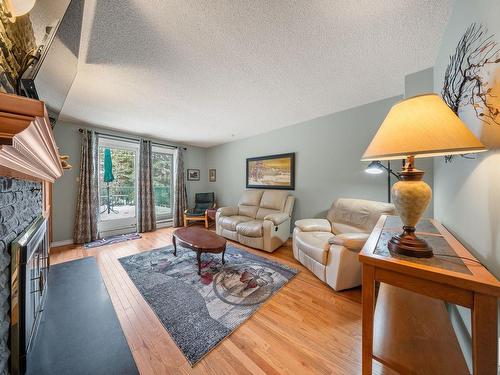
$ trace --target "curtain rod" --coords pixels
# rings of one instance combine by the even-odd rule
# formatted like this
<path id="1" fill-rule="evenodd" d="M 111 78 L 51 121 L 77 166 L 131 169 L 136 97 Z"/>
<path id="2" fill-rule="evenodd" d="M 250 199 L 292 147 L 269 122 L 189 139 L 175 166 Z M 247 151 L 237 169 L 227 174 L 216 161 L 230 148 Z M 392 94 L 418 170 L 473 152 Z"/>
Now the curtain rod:
<path id="1" fill-rule="evenodd" d="M 100 132 L 94 131 L 97 134 L 99 134 L 122 139 L 131 140 L 137 141 L 141 139 L 141 137 L 136 138 L 123 136 L 119 135 L 108 134 Z M 177 149 L 180 148 L 183 150 L 187 150 L 187 148 L 185 147 L 181 147 L 174 145 L 160 143 L 152 141 L 150 141 L 154 144 L 169 147 Z M 77 130 L 81 133 L 83 133 L 84 129 L 80 128 Z"/>

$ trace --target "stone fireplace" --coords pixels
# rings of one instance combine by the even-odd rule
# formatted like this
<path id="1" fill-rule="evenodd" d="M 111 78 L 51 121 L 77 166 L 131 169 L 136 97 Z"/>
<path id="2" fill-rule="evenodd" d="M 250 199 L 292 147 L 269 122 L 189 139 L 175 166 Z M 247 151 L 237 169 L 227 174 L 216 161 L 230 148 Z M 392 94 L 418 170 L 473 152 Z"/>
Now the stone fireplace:
<path id="1" fill-rule="evenodd" d="M 13 240 L 33 222 L 38 217 L 42 214 L 42 185 L 36 182 L 0 177 L 0 374 L 9 373 L 9 358 L 10 354 L 9 341 L 10 317 L 10 246 Z"/>

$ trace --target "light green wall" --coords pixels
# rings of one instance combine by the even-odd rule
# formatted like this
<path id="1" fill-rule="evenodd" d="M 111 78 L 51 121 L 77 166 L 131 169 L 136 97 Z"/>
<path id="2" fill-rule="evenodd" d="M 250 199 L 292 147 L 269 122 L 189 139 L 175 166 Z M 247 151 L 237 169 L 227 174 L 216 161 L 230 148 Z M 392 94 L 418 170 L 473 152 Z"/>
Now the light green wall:
<path id="1" fill-rule="evenodd" d="M 470 128 L 491 150 L 486 153 L 478 154 L 477 160 L 470 160 L 459 157 L 454 158 L 451 163 L 445 163 L 443 158 L 434 158 L 434 172 L 435 217 L 440 221 L 459 238 L 464 245 L 498 278 L 500 278 L 500 155 L 499 144 L 495 141 L 500 139 L 500 125 L 483 126 L 475 116 L 471 108 L 465 108 L 459 115 Z M 474 22 L 483 22 L 488 28 L 490 33 L 495 35 L 494 39 L 500 44 L 500 0 L 483 0 L 479 1 L 457 0 L 456 4 L 445 33 L 434 70 L 434 90 L 439 93 L 443 85 L 444 74 L 449 58 L 467 27 Z M 470 333 L 470 315 L 468 309 L 460 309 L 461 315 Z M 497 84 L 500 84 L 500 63 L 492 72 L 497 78 Z M 470 363 L 470 348 L 466 348 Z"/>
<path id="2" fill-rule="evenodd" d="M 196 168 L 201 170 L 201 178 L 199 182 L 187 182 L 189 201 L 191 205 L 195 192 L 215 191 L 219 205 L 235 205 L 245 187 L 245 158 L 281 153 L 296 152 L 296 189 L 291 193 L 297 198 L 293 218 L 323 217 L 333 201 L 340 197 L 350 197 L 386 201 L 387 197 L 387 181 L 385 175 L 370 175 L 363 172 L 367 164 L 359 160 L 392 105 L 402 98 L 398 96 L 357 107 L 272 131 L 268 133 L 206 149 L 190 146 L 185 153 L 185 168 Z M 54 241 L 70 240 L 72 236 L 78 183 L 80 142 L 79 125 L 61 122 L 55 126 L 55 138 L 62 154 L 69 154 L 73 169 L 65 172 L 63 176 L 54 186 L 54 236 Z M 432 78 L 432 69 L 408 75 L 405 81 L 405 97 L 429 91 L 429 82 Z M 426 172 L 425 179 L 429 184 L 433 185 L 433 166 L 432 159 L 417 159 L 417 166 Z M 208 168 L 217 168 L 217 183 L 208 183 Z M 425 214 L 429 217 L 433 217 L 433 207 L 432 202 Z M 394 161 L 392 166 L 397 172 L 400 163 Z M 111 134 L 123 134 L 107 130 L 101 130 Z"/>
<path id="3" fill-rule="evenodd" d="M 78 190 L 78 180 L 80 160 L 80 134 L 77 130 L 83 126 L 64 122 L 58 122 L 54 129 L 55 138 L 61 154 L 65 154 L 70 155 L 70 164 L 74 167 L 70 170 L 66 170 L 63 176 L 54 184 L 53 193 L 54 198 L 53 203 L 53 242 L 72 240 L 73 229 L 76 203 L 76 198 Z M 189 168 L 200 169 L 201 174 L 200 181 L 187 181 L 187 185 L 188 201 L 192 204 L 194 193 L 206 191 L 208 182 L 208 175 L 206 163 L 206 149 L 192 146 L 187 146 L 187 151 L 184 151 L 184 163 L 185 169 Z M 127 134 L 94 128 L 108 134 L 123 135 Z M 170 141 L 155 140 L 160 143 L 175 144 Z"/>
<path id="4" fill-rule="evenodd" d="M 52 221 L 53 219 L 53 242 L 71 240 L 73 237 L 73 230 L 76 202 L 76 198 L 78 190 L 78 184 L 77 180 L 79 172 L 80 156 L 79 158 L 80 139 L 78 135 L 78 126 L 62 123 L 58 123 L 54 129 L 54 136 L 59 149 L 60 154 L 66 154 L 70 156 L 69 163 L 74 167 L 70 170 L 65 170 L 63 176 L 54 183 L 53 188 Z"/>
<path id="5" fill-rule="evenodd" d="M 269 132 L 264 134 L 214 147 L 208 150 L 207 168 L 217 168 L 217 183 L 209 183 L 209 189 L 213 189 L 217 194 L 219 205 L 235 205 L 245 187 L 245 158 L 291 152 L 296 152 L 296 187 L 292 194 L 297 198 L 294 213 L 294 220 L 303 218 L 324 217 L 332 202 L 339 197 L 348 197 L 387 201 L 387 181 L 385 175 L 370 175 L 364 172 L 367 163 L 360 160 L 367 146 L 392 105 L 402 97 L 394 97 L 361 106 Z M 430 172 L 427 176 L 428 182 L 432 185 L 432 161 L 418 159 L 417 166 Z M 393 165 L 397 171 L 400 163 L 394 161 Z M 432 216 L 432 206 L 427 214 Z"/>
<path id="6" fill-rule="evenodd" d="M 364 172 L 367 163 L 360 161 L 361 156 L 392 105 L 402 97 L 394 97 L 325 116 L 249 138 L 232 142 L 207 149 L 189 146 L 185 154 L 185 168 L 196 168 L 201 170 L 201 178 L 199 182 L 187 182 L 189 201 L 191 205 L 195 192 L 215 191 L 219 205 L 235 205 L 245 187 L 245 160 L 249 157 L 289 152 L 296 152 L 296 189 L 291 193 L 297 198 L 293 218 L 323 217 L 333 201 L 340 197 L 350 197 L 386 201 L 387 197 L 387 181 L 385 175 L 369 175 Z M 53 208 L 54 228 L 54 241 L 66 241 L 72 238 L 78 184 L 80 141 L 79 125 L 59 121 L 55 128 L 55 137 L 61 153 L 70 155 L 70 159 L 73 169 L 65 172 L 62 178 L 58 180 L 54 186 L 54 204 Z M 432 185 L 432 162 L 421 158 L 416 165 L 426 171 L 426 180 Z M 208 168 L 217 168 L 217 183 L 208 183 Z M 426 215 L 431 217 L 433 208 L 431 203 Z M 393 162 L 393 169 L 399 170 L 399 162 Z M 101 129 L 103 132 L 120 135 L 121 133 Z"/>
<path id="7" fill-rule="evenodd" d="M 434 87 L 433 76 L 433 67 L 427 69 L 410 74 L 405 76 L 405 98 L 408 98 L 417 95 L 433 92 Z"/>

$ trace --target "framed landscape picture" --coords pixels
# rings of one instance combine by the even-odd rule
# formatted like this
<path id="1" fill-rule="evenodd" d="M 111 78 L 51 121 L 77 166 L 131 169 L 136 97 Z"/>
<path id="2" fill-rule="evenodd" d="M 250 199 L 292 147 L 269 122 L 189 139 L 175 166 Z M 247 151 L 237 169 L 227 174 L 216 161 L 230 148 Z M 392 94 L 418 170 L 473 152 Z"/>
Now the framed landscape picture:
<path id="1" fill-rule="evenodd" d="M 279 189 L 288 190 L 294 190 L 295 186 L 295 153 L 289 153 L 285 154 L 281 154 L 261 157 L 248 158 L 246 161 L 246 188 L 252 188 Z"/>
<path id="2" fill-rule="evenodd" d="M 199 181 L 200 179 L 200 170 L 198 169 L 187 169 L 187 180 L 190 181 Z"/>

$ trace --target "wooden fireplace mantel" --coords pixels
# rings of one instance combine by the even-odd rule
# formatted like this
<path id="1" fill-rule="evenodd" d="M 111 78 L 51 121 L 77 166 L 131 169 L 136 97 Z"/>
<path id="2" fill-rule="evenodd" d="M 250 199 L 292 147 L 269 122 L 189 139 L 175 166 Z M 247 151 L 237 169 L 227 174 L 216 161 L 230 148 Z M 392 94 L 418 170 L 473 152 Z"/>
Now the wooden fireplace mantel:
<path id="1" fill-rule="evenodd" d="M 0 176 L 5 176 L 51 183 L 61 176 L 63 172 L 58 151 L 52 132 L 47 112 L 43 102 L 14 95 L 0 93 Z"/>

